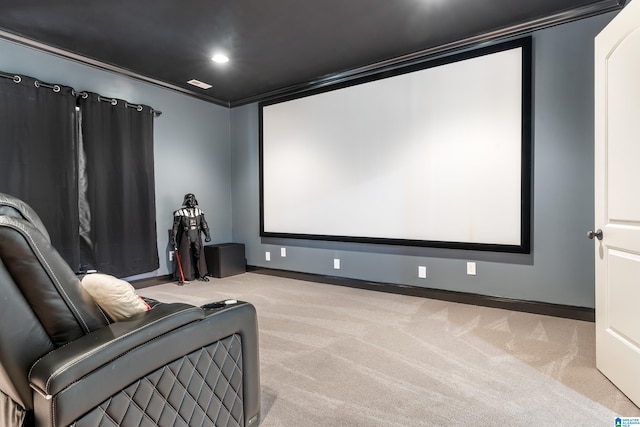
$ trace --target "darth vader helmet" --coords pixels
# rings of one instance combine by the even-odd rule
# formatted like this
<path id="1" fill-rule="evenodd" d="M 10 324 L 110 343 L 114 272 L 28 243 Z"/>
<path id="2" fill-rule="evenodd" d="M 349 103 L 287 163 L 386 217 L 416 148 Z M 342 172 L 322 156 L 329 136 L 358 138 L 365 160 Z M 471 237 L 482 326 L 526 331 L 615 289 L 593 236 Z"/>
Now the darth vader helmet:
<path id="1" fill-rule="evenodd" d="M 194 194 L 192 193 L 188 193 L 184 196 L 183 205 L 189 207 L 197 206 L 198 202 Z"/>

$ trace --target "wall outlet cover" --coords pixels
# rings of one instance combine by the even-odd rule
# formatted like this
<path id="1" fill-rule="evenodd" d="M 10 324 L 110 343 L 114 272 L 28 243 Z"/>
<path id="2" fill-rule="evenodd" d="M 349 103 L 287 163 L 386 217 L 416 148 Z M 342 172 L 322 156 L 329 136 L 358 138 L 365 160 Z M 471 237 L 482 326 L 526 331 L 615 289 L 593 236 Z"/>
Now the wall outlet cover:
<path id="1" fill-rule="evenodd" d="M 476 263 L 474 262 L 467 262 L 467 275 L 476 275 Z"/>
<path id="2" fill-rule="evenodd" d="M 427 276 L 427 271 L 426 266 L 419 266 L 418 269 L 418 278 L 426 278 Z"/>

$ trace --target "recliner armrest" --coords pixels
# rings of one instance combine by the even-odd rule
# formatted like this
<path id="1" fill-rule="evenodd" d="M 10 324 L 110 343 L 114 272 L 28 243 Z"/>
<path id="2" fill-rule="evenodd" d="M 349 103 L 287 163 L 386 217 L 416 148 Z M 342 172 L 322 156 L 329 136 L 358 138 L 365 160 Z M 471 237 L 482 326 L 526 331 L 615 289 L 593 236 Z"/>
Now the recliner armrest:
<path id="1" fill-rule="evenodd" d="M 223 307 L 205 308 L 182 304 L 160 304 L 151 310 L 124 321 L 115 323 L 80 338 L 47 354 L 32 366 L 29 385 L 34 389 L 34 413 L 36 425 L 48 426 L 71 425 L 83 417 L 102 413 L 98 405 L 106 404 L 128 387 L 142 385 L 143 401 L 157 395 L 162 399 L 169 399 L 173 396 L 153 394 L 156 387 L 170 386 L 179 382 L 185 393 L 191 380 L 188 376 L 169 383 L 154 383 L 158 379 L 177 374 L 182 369 L 177 366 L 186 366 L 189 376 L 197 372 L 225 375 L 216 361 L 207 359 L 213 356 L 212 350 L 220 349 L 222 355 L 229 351 L 238 352 L 237 343 L 241 346 L 238 360 L 224 358 L 235 364 L 233 378 L 240 374 L 242 383 L 242 410 L 246 427 L 256 425 L 260 417 L 260 384 L 257 318 L 255 308 L 250 303 L 240 301 Z M 121 415 L 125 413 L 127 406 L 111 408 Z M 215 404 L 208 409 L 219 411 L 215 399 L 208 402 Z M 238 337 L 225 344 L 219 344 L 234 335 Z M 210 378 L 206 374 L 207 380 L 217 381 L 218 376 Z M 168 368 L 174 362 L 179 365 Z M 182 404 L 174 402 L 176 408 Z M 88 423 L 94 426 L 95 420 Z"/>
<path id="2" fill-rule="evenodd" d="M 39 393 L 46 397 L 53 395 L 97 368 L 117 358 L 123 354 L 166 333 L 192 322 L 202 320 L 205 315 L 203 309 L 191 305 L 179 303 L 159 304 L 149 311 L 135 316 L 129 319 L 111 324 L 99 330 L 95 331 L 49 353 L 34 363 L 29 374 L 29 380 L 31 387 Z"/>

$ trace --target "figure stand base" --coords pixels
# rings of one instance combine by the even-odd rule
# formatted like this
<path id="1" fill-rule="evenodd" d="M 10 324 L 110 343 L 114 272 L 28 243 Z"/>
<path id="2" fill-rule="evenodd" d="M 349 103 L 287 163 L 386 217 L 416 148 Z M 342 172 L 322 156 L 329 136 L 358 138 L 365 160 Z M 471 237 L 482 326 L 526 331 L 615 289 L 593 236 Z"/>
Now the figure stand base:
<path id="1" fill-rule="evenodd" d="M 175 283 L 179 286 L 181 286 L 186 285 L 190 283 L 189 281 L 183 281 L 179 280 Z M 197 279 L 198 281 L 209 282 L 209 278 L 206 276 L 202 276 L 204 277 L 200 277 Z"/>

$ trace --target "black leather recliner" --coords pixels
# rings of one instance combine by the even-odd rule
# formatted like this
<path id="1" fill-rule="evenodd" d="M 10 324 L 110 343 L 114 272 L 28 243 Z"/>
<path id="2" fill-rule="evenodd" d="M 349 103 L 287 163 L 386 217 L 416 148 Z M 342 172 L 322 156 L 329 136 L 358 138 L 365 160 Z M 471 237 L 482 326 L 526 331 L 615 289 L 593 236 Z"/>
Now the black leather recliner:
<path id="1" fill-rule="evenodd" d="M 260 388 L 257 319 L 254 307 L 248 303 L 216 304 L 200 307 L 178 303 L 157 303 L 148 311 L 119 322 L 112 322 L 86 292 L 75 274 L 51 245 L 45 228 L 35 212 L 20 200 L 0 192 L 0 426 L 20 426 L 257 426 L 260 418 Z"/>

